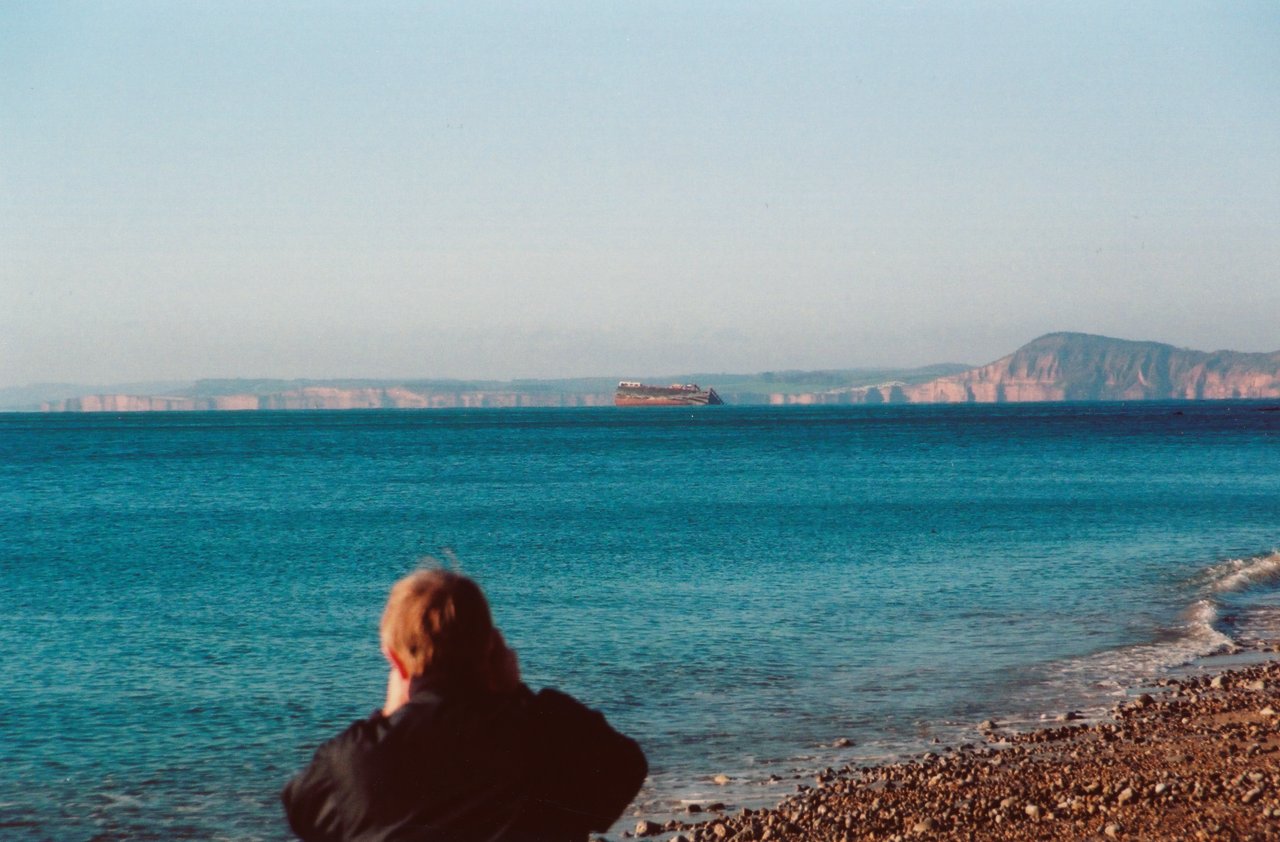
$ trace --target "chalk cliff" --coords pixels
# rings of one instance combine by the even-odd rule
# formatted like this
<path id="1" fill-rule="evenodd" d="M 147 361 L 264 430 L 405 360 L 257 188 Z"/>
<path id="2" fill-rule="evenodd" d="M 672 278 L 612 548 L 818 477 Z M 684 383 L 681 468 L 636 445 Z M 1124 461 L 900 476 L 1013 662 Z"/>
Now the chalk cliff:
<path id="1" fill-rule="evenodd" d="M 992 403 L 1116 400 L 1280 398 L 1280 353 L 1201 352 L 1153 342 L 1130 341 L 1078 333 L 1054 333 L 1039 338 L 991 364 L 913 384 L 897 381 L 875 385 L 837 388 L 816 392 L 772 393 L 768 402 L 779 405 L 943 403 Z"/>
<path id="2" fill-rule="evenodd" d="M 1160 343 L 1130 341 L 1077 333 L 1055 333 L 1038 338 L 1010 355 L 981 367 L 918 385 L 900 387 L 900 401 L 918 403 L 1194 399 L 1280 398 L 1280 353 L 1206 352 L 1182 349 Z"/>
<path id="3" fill-rule="evenodd" d="M 1280 398 L 1280 353 L 1201 352 L 1153 342 L 1138 342 L 1077 333 L 1055 333 L 1038 338 L 1008 356 L 975 369 L 941 366 L 925 370 L 767 374 L 754 376 L 755 384 L 740 394 L 725 392 L 728 402 L 786 404 L 981 403 L 1106 400 Z M 613 406 L 612 380 L 600 379 L 577 381 L 523 381 L 501 382 L 421 381 L 408 382 L 207 380 L 171 395 L 92 394 L 41 403 L 42 411 L 90 412 L 331 409 Z M 723 381 L 744 380 L 744 375 L 716 375 Z M 785 391 L 773 390 L 784 383 L 792 387 Z M 695 382 L 685 378 L 669 382 Z"/>
<path id="4" fill-rule="evenodd" d="M 153 396 L 110 394 L 95 394 L 41 403 L 41 412 L 134 412 L 157 411 L 266 410 L 324 410 L 349 409 L 613 406 L 612 392 L 582 394 L 481 390 L 446 391 L 429 389 L 415 390 L 404 387 L 351 387 L 307 386 L 262 394 L 253 393 L 186 396 Z"/>

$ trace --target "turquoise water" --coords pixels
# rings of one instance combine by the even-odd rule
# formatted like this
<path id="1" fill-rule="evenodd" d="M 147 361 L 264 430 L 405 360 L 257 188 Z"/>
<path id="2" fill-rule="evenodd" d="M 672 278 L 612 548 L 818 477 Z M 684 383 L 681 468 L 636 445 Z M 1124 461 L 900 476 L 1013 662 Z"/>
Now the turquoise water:
<path id="1" fill-rule="evenodd" d="M 1280 631 L 1280 414 L 1264 403 L 1048 405 L 997 407 L 619 409 L 0 416 L 0 812 L 0 837 L 20 839 L 286 839 L 275 793 L 320 741 L 380 704 L 385 675 L 375 625 L 388 584 L 426 555 L 449 549 L 484 586 L 530 685 L 559 687 L 598 707 L 645 746 L 653 769 L 640 808 L 658 813 L 686 799 L 766 804 L 789 792 L 791 774 L 918 749 L 934 738 L 961 738 L 982 718 L 1022 719 L 1112 703 L 1121 689 L 1220 648 Z"/>

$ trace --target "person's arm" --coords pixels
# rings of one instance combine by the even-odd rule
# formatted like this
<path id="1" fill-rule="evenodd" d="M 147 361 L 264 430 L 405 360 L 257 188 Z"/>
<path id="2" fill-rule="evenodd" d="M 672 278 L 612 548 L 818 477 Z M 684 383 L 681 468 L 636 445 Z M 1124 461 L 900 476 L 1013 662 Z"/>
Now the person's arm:
<path id="1" fill-rule="evenodd" d="M 337 834 L 334 792 L 335 781 L 325 754 L 325 747 L 321 747 L 308 767 L 288 782 L 281 793 L 281 799 L 288 822 L 295 835 L 306 842 L 339 842 L 340 838 Z"/>
<path id="2" fill-rule="evenodd" d="M 368 719 L 355 722 L 346 731 L 318 748 L 309 766 L 287 783 L 281 793 L 281 798 L 290 827 L 297 836 L 306 842 L 341 842 L 352 825 L 360 820 L 361 805 L 352 803 L 352 776 L 360 765 L 361 747 L 367 744 L 378 724 L 385 721 L 380 711 L 374 711 Z"/>
<path id="3" fill-rule="evenodd" d="M 605 831 L 615 822 L 638 792 L 648 772 L 646 757 L 636 742 L 614 730 L 600 713 L 584 706 L 566 694 L 545 689 L 537 694 L 534 706 L 536 721 L 541 733 L 540 746 L 546 772 L 539 788 L 545 807 L 575 818 L 588 830 Z"/>

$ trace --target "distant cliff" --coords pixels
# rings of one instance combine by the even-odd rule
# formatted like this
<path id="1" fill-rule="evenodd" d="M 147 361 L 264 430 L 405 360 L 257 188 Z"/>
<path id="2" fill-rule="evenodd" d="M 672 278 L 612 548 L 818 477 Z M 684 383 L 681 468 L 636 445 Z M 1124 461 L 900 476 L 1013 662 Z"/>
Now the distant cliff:
<path id="1" fill-rule="evenodd" d="M 1280 353 L 1200 352 L 1152 342 L 1138 342 L 1077 333 L 1053 333 L 1034 340 L 1008 356 L 981 367 L 942 365 L 919 369 L 844 370 L 815 372 L 768 372 L 756 375 L 684 375 L 673 378 L 648 378 L 654 382 L 697 382 L 713 385 L 729 404 L 811 405 L 1184 399 L 1280 398 Z M 41 401 L 39 409 L 51 412 L 109 412 L 154 411 L 613 406 L 613 379 L 590 378 L 575 380 L 519 381 L 367 381 L 206 380 L 160 395 L 113 393 L 91 394 Z"/>
<path id="2" fill-rule="evenodd" d="M 347 380 L 208 379 L 189 384 L 168 384 L 155 391 L 49 385 L 10 390 L 16 399 L 0 409 L 21 411 L 88 412 L 336 409 L 544 407 L 613 406 L 615 387 L 621 377 L 502 381 L 416 380 L 407 381 Z M 921 368 L 767 372 L 749 375 L 717 374 L 687 374 L 643 377 L 648 383 L 697 382 L 716 386 L 727 402 L 738 404 L 766 404 L 780 391 L 788 395 L 862 386 L 892 379 L 915 384 L 967 370 L 969 366 L 946 364 Z"/>
<path id="3" fill-rule="evenodd" d="M 998 403 L 1003 402 L 1184 399 L 1280 398 L 1280 353 L 1201 352 L 1153 342 L 1138 342 L 1077 333 L 1055 333 L 1038 338 L 1010 355 L 981 367 L 916 385 L 880 387 L 876 396 L 868 395 L 863 402 L 953 403 L 958 402 Z"/>
<path id="4" fill-rule="evenodd" d="M 40 410 L 47 412 L 104 412 L 250 410 L 424 408 L 549 407 L 596 406 L 613 405 L 613 393 L 553 393 L 510 390 L 477 390 L 412 389 L 407 387 L 362 387 L 307 386 L 261 394 L 247 393 L 200 395 L 153 396 L 114 394 L 95 394 L 41 403 Z"/>

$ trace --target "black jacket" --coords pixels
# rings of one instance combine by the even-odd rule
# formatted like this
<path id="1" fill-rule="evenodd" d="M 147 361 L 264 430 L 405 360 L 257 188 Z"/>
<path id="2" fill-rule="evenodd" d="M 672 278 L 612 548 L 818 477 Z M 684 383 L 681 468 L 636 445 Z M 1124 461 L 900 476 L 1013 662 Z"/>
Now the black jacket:
<path id="1" fill-rule="evenodd" d="M 309 842 L 563 842 L 584 840 L 591 830 L 604 831 L 617 819 L 635 795 L 648 771 L 644 756 L 637 743 L 613 730 L 601 714 L 552 689 L 534 694 L 522 685 L 516 693 L 498 695 L 478 690 L 432 686 L 420 680 L 413 685 L 410 701 L 388 718 L 378 712 L 354 724 L 318 749 L 310 766 L 287 784 L 281 795 L 289 822 L 296 835 Z"/>

